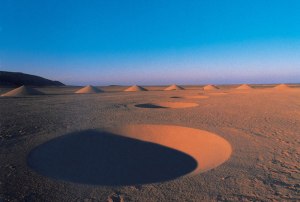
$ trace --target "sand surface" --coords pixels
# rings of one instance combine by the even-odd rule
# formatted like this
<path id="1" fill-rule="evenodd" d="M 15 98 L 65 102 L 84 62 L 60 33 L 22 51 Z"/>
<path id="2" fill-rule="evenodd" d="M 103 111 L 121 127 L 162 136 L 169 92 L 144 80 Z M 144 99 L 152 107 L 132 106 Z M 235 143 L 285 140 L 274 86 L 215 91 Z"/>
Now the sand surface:
<path id="1" fill-rule="evenodd" d="M 288 85 L 284 84 L 280 84 L 276 86 L 275 85 L 274 89 L 283 90 L 289 90 L 290 88 Z"/>
<path id="2" fill-rule="evenodd" d="M 177 84 L 173 84 L 164 89 L 166 91 L 179 90 L 183 90 L 185 89 L 181 86 L 175 85 Z"/>
<path id="3" fill-rule="evenodd" d="M 152 103 L 147 103 L 137 104 L 134 106 L 141 108 L 174 108 L 172 109 L 180 108 L 184 108 L 195 107 L 199 105 L 197 103 L 185 102 L 154 102 Z"/>
<path id="4" fill-rule="evenodd" d="M 101 90 L 93 86 L 89 85 L 87 86 L 86 86 L 76 91 L 75 92 L 75 93 L 82 94 L 97 93 L 102 92 Z"/>
<path id="5" fill-rule="evenodd" d="M 135 85 L 133 86 L 132 86 L 124 90 L 124 91 L 129 92 L 143 91 L 147 91 L 148 90 L 140 86 Z"/>
<path id="6" fill-rule="evenodd" d="M 40 89 L 44 92 L 54 94 L 20 98 L 0 97 L 0 104 L 0 142 L 0 201 L 116 201 L 121 200 L 130 201 L 300 201 L 300 89 L 292 85 L 291 90 L 277 90 L 270 87 L 266 90 L 255 86 L 253 90 L 242 93 L 220 87 L 218 96 L 213 96 L 209 93 L 205 93 L 206 99 L 186 99 L 190 96 L 199 96 L 203 91 L 199 90 L 167 91 L 115 92 L 123 87 L 109 87 L 112 91 L 99 94 L 90 94 L 82 95 L 72 94 L 77 88 L 50 88 Z M 162 125 L 176 127 L 174 135 L 181 134 L 176 126 L 195 130 L 206 131 L 229 142 L 232 152 L 229 159 L 213 169 L 198 173 L 197 168 L 206 160 L 196 158 L 201 152 L 191 153 L 185 148 L 188 144 L 193 148 L 198 146 L 193 144 L 194 133 L 182 133 L 191 138 L 186 137 L 182 144 L 172 143 L 176 138 L 163 138 L 157 141 L 145 139 L 151 137 L 172 136 L 167 130 L 159 129 L 160 132 L 146 132 L 153 129 L 145 127 L 136 129 L 139 125 Z M 186 108 L 138 108 L 135 104 L 176 102 L 197 103 L 198 106 Z M 75 169 L 64 172 L 56 161 L 69 160 Z M 103 164 L 87 163 L 95 161 L 94 156 L 98 151 L 102 161 L 111 163 Z M 114 174 L 121 170 L 133 171 L 130 178 Z M 146 168 L 151 168 L 153 174 L 141 178 L 139 173 L 148 173 Z M 113 131 L 99 132 L 98 129 L 113 128 Z M 90 169 L 90 178 L 84 175 L 86 169 Z M 60 157 L 45 160 L 45 156 L 52 157 L 56 155 Z M 95 171 L 93 166 L 99 166 L 100 172 Z M 205 147 L 199 143 L 199 152 Z M 90 145 L 89 150 L 80 150 L 88 148 L 84 145 Z M 124 156 L 130 159 L 126 161 L 122 160 Z M 105 183 L 97 183 L 97 179 Z M 109 165 L 115 165 L 110 170 Z M 8 88 L 0 91 L 7 92 Z M 210 159 L 216 159 L 212 155 Z M 176 99 L 170 97 L 181 97 Z"/>
<path id="7" fill-rule="evenodd" d="M 171 180 L 186 175 L 195 175 L 209 170 L 215 168 L 228 160 L 232 152 L 231 145 L 224 139 L 217 135 L 201 130 L 190 128 L 170 125 L 138 124 L 133 125 L 131 124 L 111 128 L 80 131 L 58 137 L 36 147 L 29 153 L 27 162 L 30 168 L 43 175 L 56 179 L 93 185 L 108 185 L 112 186 L 146 184 Z"/>
<path id="8" fill-rule="evenodd" d="M 243 84 L 241 85 L 235 89 L 239 90 L 249 90 L 253 88 L 249 85 L 247 84 Z"/>
<path id="9" fill-rule="evenodd" d="M 205 90 L 216 90 L 219 88 L 217 86 L 213 85 L 207 85 L 202 88 Z"/>
<path id="10" fill-rule="evenodd" d="M 40 95 L 44 94 L 42 92 L 30 87 L 26 86 L 22 85 L 24 86 L 21 86 L 5 93 L 0 96 L 7 97 L 20 97 L 36 95 Z"/>

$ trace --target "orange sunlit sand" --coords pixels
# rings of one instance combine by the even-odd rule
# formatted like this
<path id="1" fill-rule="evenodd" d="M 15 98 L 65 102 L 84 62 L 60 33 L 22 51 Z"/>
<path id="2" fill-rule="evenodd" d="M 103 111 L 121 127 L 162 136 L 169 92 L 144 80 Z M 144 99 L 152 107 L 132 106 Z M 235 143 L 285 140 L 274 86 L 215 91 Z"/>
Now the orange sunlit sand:
<path id="1" fill-rule="evenodd" d="M 115 190 L 119 187 L 128 187 L 143 186 L 146 192 L 144 198 L 149 198 L 147 190 L 152 189 L 154 193 L 160 193 L 161 189 L 166 190 L 171 186 L 182 189 L 187 193 L 195 194 L 194 190 L 205 195 L 199 183 L 210 185 L 212 190 L 228 187 L 232 190 L 222 192 L 227 198 L 236 199 L 232 196 L 236 187 L 247 187 L 255 183 L 255 188 L 247 188 L 246 194 L 270 187 L 261 181 L 269 179 L 286 182 L 286 175 L 295 176 L 297 163 L 297 135 L 300 110 L 298 106 L 300 91 L 300 85 L 243 85 L 237 89 L 237 85 L 219 86 L 215 89 L 213 85 L 208 88 L 201 86 L 172 86 L 171 90 L 165 90 L 166 86 L 103 86 L 69 87 L 32 87 L 8 88 L 2 89 L 1 103 L 1 112 L 8 115 L 2 117 L 5 124 L 15 123 L 14 133 L 26 137 L 23 143 L 14 144 L 12 152 L 5 157 L 6 161 L 12 162 L 21 173 L 22 180 L 19 186 L 44 187 L 53 187 L 71 189 L 88 184 L 90 192 L 96 187 L 102 198 L 111 198 L 105 192 Z M 137 197 L 136 193 L 131 187 L 126 193 L 131 197 Z M 7 167 L 7 174 L 17 177 L 11 168 Z M 8 186 L 17 184 L 13 180 L 4 183 Z M 281 173 L 281 164 L 289 166 Z M 297 184 L 295 178 L 290 178 L 290 184 Z M 10 116 L 11 112 L 22 115 Z M 26 177 L 26 172 L 30 172 L 30 178 Z M 277 187 L 283 192 L 285 187 Z M 237 179 L 240 183 L 232 183 Z M 272 174 L 271 178 L 264 175 Z M 9 189 L 16 190 L 15 186 Z M 32 183 L 33 180 L 40 183 Z M 115 195 L 123 198 L 123 195 Z"/>

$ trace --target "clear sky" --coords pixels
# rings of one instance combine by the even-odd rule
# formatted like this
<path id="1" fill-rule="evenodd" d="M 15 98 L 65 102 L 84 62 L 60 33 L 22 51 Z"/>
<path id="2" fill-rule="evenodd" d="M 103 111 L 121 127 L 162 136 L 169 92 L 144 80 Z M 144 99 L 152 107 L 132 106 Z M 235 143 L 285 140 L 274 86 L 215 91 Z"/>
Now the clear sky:
<path id="1" fill-rule="evenodd" d="M 0 69 L 8 71 L 18 71 L 42 76 L 48 78 L 62 81 L 67 84 L 83 85 L 88 84 L 98 85 L 121 84 L 138 84 L 143 85 L 176 83 L 180 84 L 231 83 L 285 83 L 300 82 L 300 0 L 294 0 L 164 0 L 44 0 L 0 0 Z"/>

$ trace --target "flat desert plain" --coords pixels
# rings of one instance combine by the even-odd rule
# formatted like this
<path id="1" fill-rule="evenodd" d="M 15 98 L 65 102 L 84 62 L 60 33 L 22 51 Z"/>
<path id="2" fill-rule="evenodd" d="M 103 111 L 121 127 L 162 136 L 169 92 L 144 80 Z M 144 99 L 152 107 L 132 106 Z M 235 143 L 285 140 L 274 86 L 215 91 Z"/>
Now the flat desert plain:
<path id="1" fill-rule="evenodd" d="M 295 85 L 288 89 L 275 89 L 270 85 L 238 90 L 231 86 L 222 86 L 218 89 L 205 91 L 200 86 L 188 86 L 185 90 L 163 91 L 164 87 L 144 87 L 149 91 L 131 92 L 123 92 L 127 87 L 112 86 L 101 88 L 102 92 L 91 94 L 74 94 L 80 87 L 37 88 L 46 95 L 18 97 L 0 97 L 0 201 L 141 201 L 300 201 L 300 86 Z M 4 93 L 11 89 L 1 88 L 0 92 Z"/>

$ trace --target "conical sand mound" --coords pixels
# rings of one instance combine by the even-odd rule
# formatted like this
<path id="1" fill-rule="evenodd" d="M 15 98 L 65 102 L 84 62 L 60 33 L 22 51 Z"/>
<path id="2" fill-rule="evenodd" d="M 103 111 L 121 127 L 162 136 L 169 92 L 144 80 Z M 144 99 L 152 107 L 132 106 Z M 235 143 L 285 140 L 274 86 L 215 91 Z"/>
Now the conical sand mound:
<path id="1" fill-rule="evenodd" d="M 168 91 L 175 90 L 184 90 L 184 88 L 180 86 L 174 84 L 170 86 L 164 89 L 164 90 Z"/>
<path id="2" fill-rule="evenodd" d="M 124 90 L 124 91 L 129 92 L 143 91 L 147 91 L 148 90 L 140 86 L 135 85 L 133 86 L 132 86 Z"/>
<path id="3" fill-rule="evenodd" d="M 202 88 L 205 90 L 215 90 L 220 89 L 214 85 L 207 85 Z"/>
<path id="4" fill-rule="evenodd" d="M 33 88 L 29 87 L 23 85 L 23 86 L 17 88 L 6 93 L 0 96 L 16 97 L 28 96 L 33 95 L 41 95 L 45 94 Z"/>
<path id="5" fill-rule="evenodd" d="M 242 90 L 249 90 L 253 88 L 247 84 L 244 84 L 240 86 L 235 89 Z"/>
<path id="6" fill-rule="evenodd" d="M 86 86 L 76 91 L 75 93 L 81 94 L 85 94 L 96 93 L 102 92 L 102 91 L 95 87 L 90 85 L 89 85 L 87 86 Z"/>
<path id="7" fill-rule="evenodd" d="M 291 88 L 287 85 L 285 84 L 280 84 L 276 86 L 275 85 L 274 89 L 282 90 L 289 89 Z"/>

